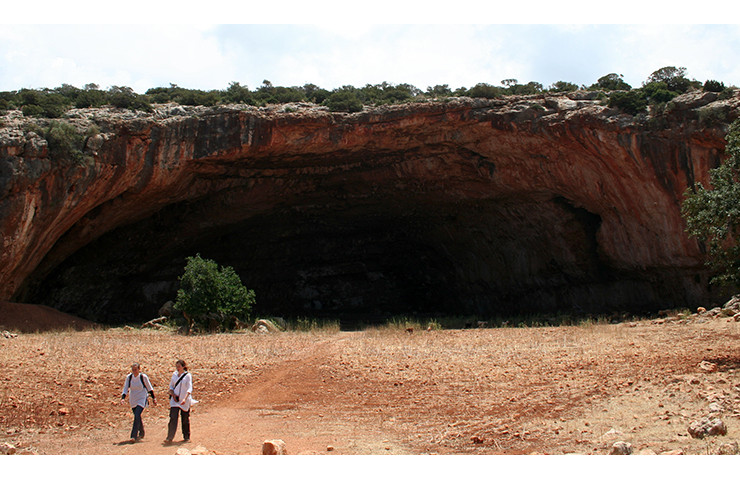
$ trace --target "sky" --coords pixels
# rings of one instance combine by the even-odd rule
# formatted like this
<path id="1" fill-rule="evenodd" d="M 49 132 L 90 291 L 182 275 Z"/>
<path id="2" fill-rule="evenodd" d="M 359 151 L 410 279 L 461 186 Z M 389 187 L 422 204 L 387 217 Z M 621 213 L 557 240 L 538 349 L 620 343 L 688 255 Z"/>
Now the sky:
<path id="1" fill-rule="evenodd" d="M 363 2 L 328 0 L 271 3 L 258 7 L 246 2 L 230 2 L 226 0 L 164 2 L 136 0 L 114 4 L 86 0 L 63 2 L 28 0 L 19 5 L 10 5 L 4 21 L 31 18 L 38 24 L 6 23 L 0 26 L 0 91 L 61 86 L 65 83 L 80 87 L 93 82 L 106 90 L 111 86 L 129 86 L 141 94 L 150 88 L 175 84 L 187 88 L 223 90 L 235 81 L 254 90 L 266 79 L 279 86 L 298 86 L 311 83 L 330 90 L 345 85 L 361 86 L 386 82 L 394 84 L 409 83 L 421 89 L 445 83 L 453 89 L 483 83 L 500 85 L 503 79 L 515 78 L 521 83 L 536 81 L 547 87 L 559 80 L 589 86 L 608 73 L 621 73 L 628 84 L 638 88 L 653 71 L 665 66 L 686 67 L 687 77 L 702 81 L 713 79 L 740 87 L 740 25 L 711 23 L 732 16 L 720 14 L 736 10 L 731 1 L 713 0 L 713 9 L 682 10 L 675 0 L 664 8 L 685 13 L 666 16 L 660 6 L 631 0 L 619 1 L 620 9 L 594 10 L 594 2 L 576 0 L 559 6 L 538 0 L 516 3 L 520 6 L 500 7 L 499 2 L 378 0 Z M 666 23 L 631 23 L 658 18 Z"/>

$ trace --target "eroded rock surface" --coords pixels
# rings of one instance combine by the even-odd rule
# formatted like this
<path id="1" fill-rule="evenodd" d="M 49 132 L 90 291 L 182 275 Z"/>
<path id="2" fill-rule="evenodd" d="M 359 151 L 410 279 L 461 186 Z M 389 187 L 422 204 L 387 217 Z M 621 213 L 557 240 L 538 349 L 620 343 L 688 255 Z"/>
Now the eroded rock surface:
<path id="1" fill-rule="evenodd" d="M 679 207 L 684 190 L 720 163 L 728 123 L 738 115 L 739 97 L 718 101 L 716 94 L 689 94 L 677 99 L 667 115 L 637 119 L 578 95 L 567 97 L 516 97 L 496 100 L 464 99 L 368 109 L 358 114 L 342 114 L 306 104 L 265 108 L 235 106 L 212 108 L 163 105 L 150 114 L 101 109 L 71 111 L 66 119 L 84 129 L 94 123 L 100 132 L 86 139 L 85 162 L 60 162 L 40 135 L 23 131 L 29 121 L 13 111 L 0 119 L 0 300 L 39 302 L 96 322 L 152 318 L 163 303 L 174 298 L 186 256 L 197 253 L 233 267 L 257 294 L 258 310 L 276 314 L 375 314 L 412 312 L 503 314 L 525 311 L 647 309 L 711 302 L 700 247 L 685 234 Z M 724 121 L 707 125 L 699 110 L 713 108 Z"/>

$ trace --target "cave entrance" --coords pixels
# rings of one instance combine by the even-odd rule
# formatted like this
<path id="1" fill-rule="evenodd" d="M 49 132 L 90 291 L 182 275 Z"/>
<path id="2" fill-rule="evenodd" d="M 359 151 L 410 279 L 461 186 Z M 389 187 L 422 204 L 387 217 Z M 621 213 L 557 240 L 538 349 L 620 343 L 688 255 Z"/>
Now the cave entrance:
<path id="1" fill-rule="evenodd" d="M 461 315 L 504 316 L 521 312 L 587 309 L 602 300 L 593 296 L 592 286 L 610 276 L 598 251 L 597 233 L 601 218 L 550 194 L 530 194 L 467 202 L 442 196 L 424 199 L 374 198 L 348 206 L 345 202 L 285 204 L 235 221 L 219 222 L 212 209 L 194 202 L 172 204 L 148 219 L 113 230 L 66 259 L 30 289 L 32 300 L 98 322 L 142 322 L 154 317 L 162 304 L 175 298 L 186 257 L 197 254 L 235 268 L 247 287 L 257 291 L 256 315 L 319 317 L 375 322 L 397 315 Z"/>

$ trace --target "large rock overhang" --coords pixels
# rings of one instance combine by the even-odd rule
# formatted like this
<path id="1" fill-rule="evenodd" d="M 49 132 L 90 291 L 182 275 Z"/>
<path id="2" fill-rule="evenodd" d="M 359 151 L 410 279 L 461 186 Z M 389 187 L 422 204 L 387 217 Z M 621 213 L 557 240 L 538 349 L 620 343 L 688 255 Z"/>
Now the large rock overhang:
<path id="1" fill-rule="evenodd" d="M 378 108 L 357 114 L 336 114 L 316 107 L 207 109 L 164 106 L 148 116 L 105 111 L 77 111 L 71 120 L 83 124 L 95 121 L 103 132 L 87 141 L 94 160 L 82 165 L 57 164 L 39 139 L 30 134 L 5 142 L 0 225 L 5 250 L 0 258 L 0 299 L 42 303 L 93 321 L 113 322 L 151 319 L 165 301 L 174 299 L 187 256 L 197 254 L 234 267 L 248 287 L 256 290 L 258 312 L 284 315 L 381 317 L 396 314 L 503 315 L 540 311 L 641 311 L 700 303 L 711 297 L 699 244 L 685 235 L 679 206 L 685 190 L 720 162 L 727 124 L 704 125 L 688 110 L 653 124 L 612 111 L 594 101 L 533 97 L 502 100 L 459 100 Z M 737 98 L 719 106 L 737 116 Z"/>

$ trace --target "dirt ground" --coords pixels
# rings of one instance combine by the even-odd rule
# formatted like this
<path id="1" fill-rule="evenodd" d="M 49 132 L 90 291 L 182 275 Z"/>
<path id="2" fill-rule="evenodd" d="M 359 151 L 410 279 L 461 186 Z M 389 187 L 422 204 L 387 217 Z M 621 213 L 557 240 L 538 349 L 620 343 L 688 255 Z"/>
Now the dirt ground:
<path id="1" fill-rule="evenodd" d="M 0 442 L 14 445 L 20 453 L 63 455 L 154 454 L 196 453 L 243 455 L 260 454 L 265 439 L 283 439 L 289 454 L 339 455 L 498 454 L 608 454 L 616 441 L 630 442 L 634 453 L 717 454 L 722 445 L 740 441 L 740 323 L 725 317 L 687 315 L 622 323 L 559 327 L 413 331 L 381 327 L 360 332 L 319 331 L 260 334 L 250 332 L 186 337 L 171 332 L 122 328 L 22 333 L 6 338 L 0 334 Z M 194 378 L 194 396 L 201 402 L 192 409 L 192 442 L 163 445 L 167 426 L 166 388 L 177 358 L 186 359 Z M 160 403 L 144 410 L 145 438 L 136 444 L 126 444 L 133 419 L 129 405 L 120 403 L 122 384 L 133 360 L 150 376 Z M 727 435 L 695 439 L 688 434 L 688 425 L 713 413 L 727 425 Z"/>

